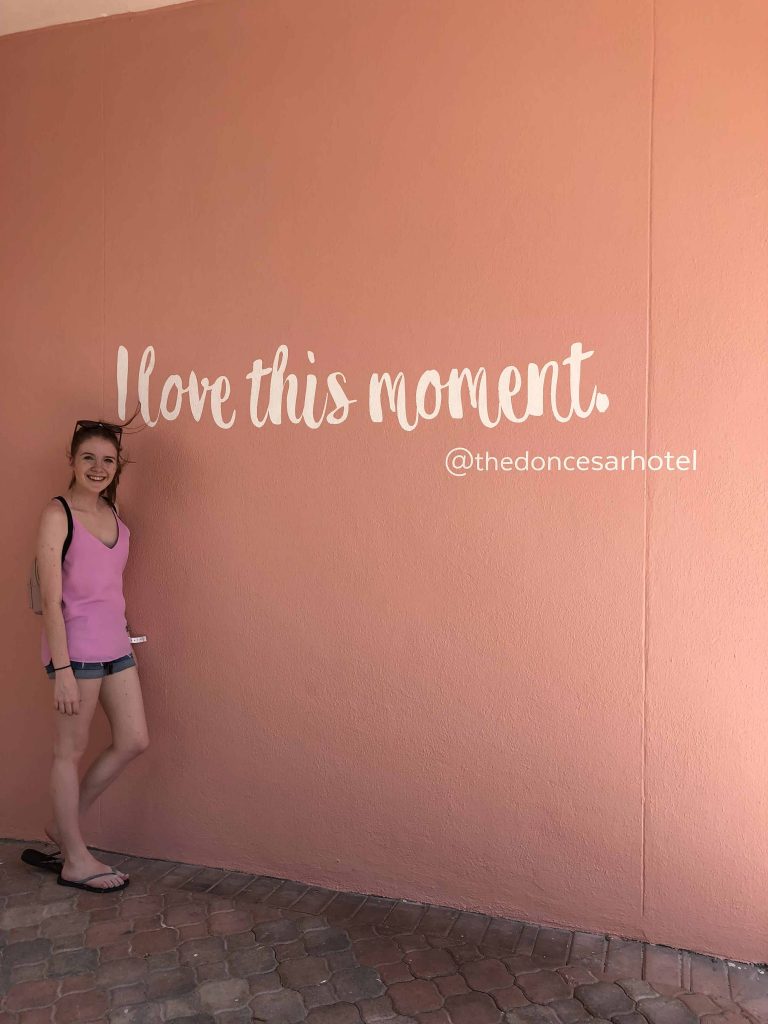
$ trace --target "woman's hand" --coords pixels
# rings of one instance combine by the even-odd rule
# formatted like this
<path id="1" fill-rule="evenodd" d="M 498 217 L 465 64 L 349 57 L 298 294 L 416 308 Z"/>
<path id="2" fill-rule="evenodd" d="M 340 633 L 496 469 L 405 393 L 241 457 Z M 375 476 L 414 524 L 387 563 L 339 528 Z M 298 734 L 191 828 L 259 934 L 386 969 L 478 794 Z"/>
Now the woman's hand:
<path id="1" fill-rule="evenodd" d="M 56 671 L 54 689 L 54 706 L 57 711 L 69 715 L 79 715 L 79 706 L 81 702 L 81 698 L 78 684 L 71 667 Z"/>

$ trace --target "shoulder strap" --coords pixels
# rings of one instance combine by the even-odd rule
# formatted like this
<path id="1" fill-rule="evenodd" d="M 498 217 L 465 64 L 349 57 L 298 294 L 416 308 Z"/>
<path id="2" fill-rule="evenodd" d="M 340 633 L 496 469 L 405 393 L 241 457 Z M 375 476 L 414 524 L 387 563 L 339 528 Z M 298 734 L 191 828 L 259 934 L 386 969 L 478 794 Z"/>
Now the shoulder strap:
<path id="1" fill-rule="evenodd" d="M 68 530 L 62 551 L 62 564 L 66 555 L 72 540 L 73 532 L 73 524 L 72 515 L 68 503 L 63 497 L 59 495 L 53 500 L 59 500 L 62 504 L 66 512 L 68 524 Z"/>

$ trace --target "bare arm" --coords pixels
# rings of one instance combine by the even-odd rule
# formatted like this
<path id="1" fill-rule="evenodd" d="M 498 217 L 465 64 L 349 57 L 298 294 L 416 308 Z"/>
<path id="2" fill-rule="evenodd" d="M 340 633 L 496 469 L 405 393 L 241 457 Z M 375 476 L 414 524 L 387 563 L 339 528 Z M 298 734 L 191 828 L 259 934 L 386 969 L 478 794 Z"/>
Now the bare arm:
<path id="1" fill-rule="evenodd" d="M 52 501 L 45 507 L 41 518 L 37 546 L 37 560 L 40 584 L 43 623 L 54 666 L 63 666 L 69 662 L 65 625 L 61 606 L 62 596 L 61 554 L 67 533 L 67 521 L 66 514 L 59 501 Z"/>

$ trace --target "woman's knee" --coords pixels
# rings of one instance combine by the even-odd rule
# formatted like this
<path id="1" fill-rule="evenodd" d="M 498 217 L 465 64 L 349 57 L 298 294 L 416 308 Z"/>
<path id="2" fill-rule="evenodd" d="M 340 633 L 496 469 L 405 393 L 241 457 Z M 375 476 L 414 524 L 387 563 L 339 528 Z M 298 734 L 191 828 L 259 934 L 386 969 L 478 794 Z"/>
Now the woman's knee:
<path id="1" fill-rule="evenodd" d="M 87 748 L 87 743 L 82 745 L 77 745 L 64 741 L 54 742 L 53 758 L 54 762 L 66 763 L 68 762 L 77 767 L 84 756 Z"/>
<path id="2" fill-rule="evenodd" d="M 115 744 L 115 748 L 126 760 L 130 760 L 145 752 L 149 746 L 149 738 L 147 733 L 140 733 L 124 739 L 119 744 Z"/>

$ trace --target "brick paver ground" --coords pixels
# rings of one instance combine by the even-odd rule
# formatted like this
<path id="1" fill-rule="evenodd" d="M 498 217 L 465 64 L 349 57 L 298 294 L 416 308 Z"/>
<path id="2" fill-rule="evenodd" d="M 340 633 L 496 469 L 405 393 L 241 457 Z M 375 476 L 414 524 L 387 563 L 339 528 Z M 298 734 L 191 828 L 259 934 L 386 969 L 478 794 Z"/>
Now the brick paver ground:
<path id="1" fill-rule="evenodd" d="M 123 893 L 91 894 L 58 886 L 54 875 L 21 864 L 18 856 L 27 843 L 0 840 L 0 1024 L 68 1024 L 72 1022 L 222 1024 L 257 1021 L 273 1024 L 498 1024 L 699 1024 L 768 1024 L 768 969 L 615 937 L 554 929 L 442 907 L 308 887 L 293 881 L 96 851 L 99 858 L 130 873 L 131 883 Z"/>

